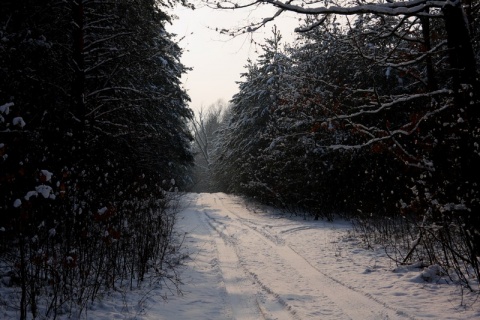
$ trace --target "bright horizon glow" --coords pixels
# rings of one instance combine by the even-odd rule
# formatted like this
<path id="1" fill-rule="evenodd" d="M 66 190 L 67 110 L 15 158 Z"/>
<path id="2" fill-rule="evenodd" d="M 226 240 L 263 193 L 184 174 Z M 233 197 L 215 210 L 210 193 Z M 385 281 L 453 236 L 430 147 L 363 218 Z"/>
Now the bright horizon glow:
<path id="1" fill-rule="evenodd" d="M 291 15 L 277 19 L 253 34 L 249 33 L 233 38 L 227 35 L 223 35 L 214 29 L 231 28 L 246 25 L 253 19 L 258 19 L 271 16 L 276 10 L 272 7 L 267 6 L 253 10 L 249 9 L 232 10 L 217 10 L 206 7 L 198 8 L 194 10 L 178 7 L 173 12 L 180 18 L 175 20 L 172 25 L 167 26 L 168 31 L 177 35 L 176 39 L 180 40 L 179 44 L 184 50 L 181 60 L 184 65 L 193 69 L 182 77 L 182 82 L 191 99 L 190 106 L 197 113 L 201 108 L 205 109 L 221 100 L 227 103 L 238 90 L 237 82 L 241 80 L 241 74 L 245 71 L 244 67 L 247 63 L 247 59 L 256 60 L 260 48 L 253 42 L 261 42 L 272 35 L 271 31 L 274 25 L 282 32 L 282 43 L 291 42 L 294 38 L 294 29 L 298 24 L 298 16 Z"/>

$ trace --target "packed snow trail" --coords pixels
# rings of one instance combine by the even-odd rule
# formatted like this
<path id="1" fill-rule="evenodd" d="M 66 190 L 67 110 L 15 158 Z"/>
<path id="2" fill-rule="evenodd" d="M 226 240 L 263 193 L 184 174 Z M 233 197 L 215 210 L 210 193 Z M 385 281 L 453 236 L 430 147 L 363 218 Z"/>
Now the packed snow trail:
<path id="1" fill-rule="evenodd" d="M 272 208 L 254 206 L 245 202 L 241 198 L 223 194 L 185 194 L 182 199 L 183 205 L 178 215 L 176 230 L 179 240 L 183 240 L 180 249 L 174 245 L 176 254 L 183 258 L 182 265 L 177 265 L 169 271 L 180 275 L 182 282 L 179 289 L 167 280 L 156 281 L 154 276 L 151 284 L 128 293 L 114 292 L 86 310 L 85 319 L 105 320 L 118 319 L 157 320 L 263 320 L 308 320 L 437 319 L 467 320 L 480 319 L 480 299 L 474 294 L 470 295 L 447 281 L 436 273 L 437 268 L 419 268 L 415 266 L 396 266 L 386 255 L 383 249 L 367 250 L 352 231 L 350 223 L 339 221 L 333 222 L 303 220 L 301 216 L 290 216 Z M 3 314 L 0 305 L 0 319 Z M 67 320 L 67 316 L 58 318 Z"/>
<path id="2" fill-rule="evenodd" d="M 236 319 L 405 319 L 414 319 L 411 315 L 341 281 L 334 276 L 323 271 L 312 262 L 290 246 L 282 236 L 299 230 L 297 225 L 293 230 L 285 229 L 273 233 L 272 221 L 265 217 L 253 214 L 246 209 L 244 205 L 235 202 L 235 198 L 220 194 L 204 194 L 200 196 L 190 196 L 192 210 L 188 219 L 198 224 L 195 228 L 208 229 L 212 232 L 216 249 L 216 256 L 213 260 L 218 266 L 225 288 L 227 308 L 224 314 Z"/>
<path id="3" fill-rule="evenodd" d="M 182 205 L 176 226 L 177 243 L 172 245 L 173 257 L 165 263 L 165 277 L 158 277 L 158 270 L 150 272 L 149 280 L 132 291 L 121 286 L 86 307 L 80 319 L 109 320 L 113 319 L 136 320 L 335 320 L 351 319 L 356 320 L 431 319 L 472 320 L 480 319 L 480 300 L 477 295 L 461 289 L 439 272 L 437 266 L 419 269 L 419 265 L 397 266 L 387 256 L 383 248 L 365 249 L 348 222 L 334 222 L 303 220 L 301 216 L 291 216 L 273 208 L 254 206 L 238 197 L 220 194 L 186 194 L 181 197 Z M 18 319 L 18 311 L 8 307 L 2 298 L 7 295 L 0 291 L 0 319 Z M 71 319 L 71 313 L 57 315 L 59 320 Z M 179 275 L 182 283 L 178 288 L 176 283 L 174 275 Z M 166 267 L 170 262 L 174 268 Z"/>

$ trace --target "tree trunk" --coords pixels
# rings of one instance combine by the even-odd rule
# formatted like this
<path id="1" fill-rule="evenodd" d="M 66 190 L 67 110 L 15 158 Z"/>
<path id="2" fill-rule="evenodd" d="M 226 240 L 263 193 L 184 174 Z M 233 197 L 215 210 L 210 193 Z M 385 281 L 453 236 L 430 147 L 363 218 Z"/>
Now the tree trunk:
<path id="1" fill-rule="evenodd" d="M 429 53 L 426 58 L 427 85 L 428 90 L 432 91 L 437 89 L 437 84 L 435 76 L 433 64 L 432 62 L 432 58 Z M 430 19 L 427 17 L 420 17 L 422 28 L 422 33 L 425 53 L 431 50 L 430 27 Z"/>
<path id="2" fill-rule="evenodd" d="M 443 10 L 447 35 L 447 42 L 449 50 L 449 60 L 454 76 L 454 87 L 455 85 L 456 95 L 462 84 L 466 84 L 471 85 L 473 90 L 476 86 L 476 64 L 475 57 L 471 42 L 469 30 L 466 17 L 460 1 L 456 0 L 457 1 L 447 3 L 442 10 Z M 476 93 L 474 89 L 472 93 Z"/>
<path id="3" fill-rule="evenodd" d="M 455 115 L 460 115 L 463 121 L 457 125 L 462 129 L 457 132 L 458 139 L 454 150 L 457 155 L 456 164 L 460 167 L 453 179 L 460 181 L 464 187 L 472 190 L 465 190 L 469 200 L 469 210 L 462 215 L 463 223 L 466 229 L 466 234 L 470 239 L 472 247 L 472 262 L 480 252 L 480 235 L 478 229 L 480 222 L 480 204 L 475 197 L 476 192 L 472 192 L 480 182 L 480 175 L 477 168 L 480 158 L 478 152 L 478 145 L 480 122 L 480 106 L 478 100 L 478 85 L 475 56 L 472 45 L 467 17 L 459 0 L 445 4 L 443 9 L 449 52 L 449 58 L 453 76 L 453 85 L 455 104 Z M 451 168 L 444 168 L 447 173 Z"/>
<path id="4" fill-rule="evenodd" d="M 83 136 L 83 132 L 85 123 L 85 114 L 86 114 L 84 97 L 85 87 L 85 72 L 84 49 L 84 5 L 83 0 L 78 0 L 76 1 L 72 1 L 72 7 L 73 29 L 72 35 L 73 37 L 73 57 L 74 77 L 72 85 L 72 106 L 73 122 L 72 127 L 77 129 L 75 133 Z"/>

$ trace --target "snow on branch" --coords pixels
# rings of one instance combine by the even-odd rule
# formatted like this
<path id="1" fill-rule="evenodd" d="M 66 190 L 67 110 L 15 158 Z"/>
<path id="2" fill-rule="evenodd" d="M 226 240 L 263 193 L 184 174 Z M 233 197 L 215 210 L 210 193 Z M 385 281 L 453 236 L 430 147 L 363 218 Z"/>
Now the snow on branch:
<path id="1" fill-rule="evenodd" d="M 107 37 L 93 41 L 87 44 L 84 49 L 85 52 L 88 52 L 92 47 L 97 45 L 101 43 L 110 41 L 118 37 L 124 36 L 131 35 L 134 33 L 132 32 L 121 32 Z"/>
<path id="2" fill-rule="evenodd" d="M 140 95 L 144 95 L 146 93 L 142 91 L 131 87 L 108 87 L 106 88 L 98 89 L 98 90 L 91 92 L 86 96 L 89 97 L 90 97 L 98 94 L 102 92 L 109 91 L 127 91 L 140 94 Z"/>
<path id="3" fill-rule="evenodd" d="M 430 55 L 436 52 L 443 46 L 447 46 L 447 42 L 445 39 L 444 41 L 440 41 L 436 46 L 429 50 L 422 53 L 422 54 L 411 60 L 396 63 L 390 62 L 386 62 L 387 58 L 386 58 L 379 62 L 384 67 L 399 68 L 417 64 L 418 63 L 425 59 Z M 361 53 L 363 58 L 369 59 L 370 60 L 375 61 L 376 59 L 374 56 L 368 55 Z"/>
<path id="4" fill-rule="evenodd" d="M 333 117 L 327 119 L 326 122 L 337 120 L 351 119 L 352 118 L 361 116 L 367 114 L 375 114 L 392 107 L 398 104 L 407 102 L 421 98 L 430 97 L 437 96 L 435 95 L 450 94 L 452 90 L 446 89 L 441 89 L 435 91 L 424 93 L 406 95 L 402 95 L 396 98 L 392 101 L 385 103 L 379 103 L 377 108 L 370 110 L 365 110 L 361 109 L 360 111 L 354 113 L 342 115 L 337 115 Z M 372 106 L 365 106 L 365 108 L 369 108 Z"/>
<path id="5" fill-rule="evenodd" d="M 321 6 L 315 7 L 316 1 L 297 1 L 298 4 L 294 4 L 294 0 L 281 1 L 279 0 L 258 0 L 242 2 L 241 0 L 234 2 L 227 0 L 223 0 L 216 2 L 206 0 L 207 5 L 213 8 L 223 10 L 233 10 L 251 7 L 258 7 L 262 5 L 269 5 L 280 9 L 271 16 L 267 17 L 260 21 L 239 28 L 233 31 L 226 29 L 222 29 L 220 33 L 229 33 L 233 36 L 247 32 L 253 32 L 264 26 L 269 22 L 273 21 L 284 12 L 293 12 L 306 15 L 318 16 L 318 20 L 306 26 L 296 28 L 295 31 L 300 33 L 310 31 L 323 24 L 328 16 L 332 14 L 343 15 L 373 14 L 395 16 L 419 16 L 433 18 L 439 18 L 444 15 L 439 9 L 443 8 L 448 1 L 439 1 L 419 0 L 379 3 L 364 3 L 353 6 Z M 427 10 L 431 8 L 438 10 Z"/>
<path id="6" fill-rule="evenodd" d="M 323 24 L 327 18 L 328 16 L 329 15 L 324 15 L 321 19 L 312 24 L 305 27 L 299 27 L 295 29 L 295 32 L 300 32 L 298 33 L 306 32 L 310 31 Z"/>
<path id="7" fill-rule="evenodd" d="M 409 130 L 401 129 L 394 130 L 390 131 L 386 134 L 380 136 L 376 136 L 370 132 L 372 132 L 372 128 L 368 128 L 360 124 L 354 124 L 355 128 L 363 133 L 368 135 L 371 138 L 365 142 L 353 145 L 347 145 L 343 144 L 331 145 L 319 146 L 322 148 L 334 150 L 338 150 L 341 149 L 346 150 L 350 150 L 361 149 L 374 144 L 380 142 L 388 140 L 393 140 L 397 146 L 401 146 L 394 137 L 399 136 L 408 136 L 417 131 L 421 123 L 437 114 L 442 112 L 451 106 L 448 104 L 446 104 L 441 107 L 437 109 L 427 112 L 414 123 L 410 123 L 403 126 L 404 128 L 409 126 Z M 409 154 L 405 149 L 401 148 L 405 154 Z M 385 130 L 378 130 L 384 133 L 386 133 Z"/>
<path id="8" fill-rule="evenodd" d="M 403 15 L 420 15 L 432 17 L 437 17 L 440 15 L 428 13 L 426 9 L 431 8 L 441 8 L 445 5 L 446 1 L 433 1 L 417 0 L 401 2 L 370 4 L 363 4 L 351 7 L 343 6 L 317 7 L 306 7 L 292 4 L 276 0 L 260 0 L 260 2 L 267 3 L 284 10 L 305 14 L 315 15 L 322 14 L 338 14 L 343 15 L 366 14 L 381 14 L 394 16 Z"/>

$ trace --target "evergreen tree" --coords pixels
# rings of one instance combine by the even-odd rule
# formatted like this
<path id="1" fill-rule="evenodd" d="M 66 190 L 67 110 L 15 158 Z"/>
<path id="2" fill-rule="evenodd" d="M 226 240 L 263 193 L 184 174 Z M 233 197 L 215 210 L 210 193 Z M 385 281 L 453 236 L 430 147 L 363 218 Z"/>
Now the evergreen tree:
<path id="1" fill-rule="evenodd" d="M 11 273 L 12 285 L 22 289 L 18 303 L 21 319 L 25 319 L 29 311 L 33 317 L 55 315 L 66 301 L 75 302 L 77 311 L 81 313 L 87 301 L 123 281 L 131 286 L 150 270 L 162 268 L 171 241 L 174 216 L 168 212 L 169 200 L 165 192 L 183 185 L 188 167 L 193 159 L 190 150 L 191 135 L 187 125 L 193 113 L 187 106 L 188 97 L 180 84 L 180 78 L 186 69 L 180 62 L 181 50 L 164 27 L 171 19 L 164 11 L 168 5 L 150 1 L 134 1 L 118 0 L 107 2 L 84 0 L 67 2 L 22 0 L 3 3 L 0 15 L 0 107 L 0 149 L 2 155 L 0 177 L 0 233 L 0 261 L 9 269 L 1 271 Z M 46 305 L 38 305 L 40 294 L 47 301 Z"/>
<path id="2" fill-rule="evenodd" d="M 214 179 L 220 188 L 229 192 L 248 194 L 253 195 L 262 188 L 263 183 L 257 174 L 258 166 L 257 158 L 259 149 L 264 147 L 267 142 L 263 136 L 281 90 L 283 73 L 288 66 L 285 56 L 281 51 L 280 45 L 281 37 L 279 31 L 273 28 L 273 39 L 268 39 L 262 47 L 263 52 L 256 63 L 249 61 L 246 67 L 247 72 L 241 75 L 245 80 L 239 84 L 239 92 L 233 97 L 228 119 L 220 131 L 220 136 L 214 153 Z M 259 193 L 255 196 L 262 197 Z M 261 193 L 266 192 L 262 189 Z"/>
<path id="3" fill-rule="evenodd" d="M 479 278 L 478 252 L 479 248 L 478 209 L 480 198 L 476 187 L 480 178 L 474 165 L 478 160 L 479 133 L 476 24 L 478 15 L 471 3 L 458 1 L 433 2 L 419 1 L 345 4 L 341 6 L 323 6 L 318 3 L 302 1 L 298 3 L 259 1 L 272 4 L 280 9 L 274 17 L 245 27 L 250 32 L 288 10 L 306 15 L 305 25 L 296 30 L 305 33 L 303 41 L 288 57 L 292 67 L 282 75 L 288 81 L 275 96 L 263 130 L 250 125 L 257 135 L 242 135 L 246 130 L 239 130 L 234 144 L 223 143 L 223 154 L 231 157 L 231 161 L 242 159 L 231 169 L 239 171 L 233 177 L 240 177 L 229 190 L 258 196 L 266 202 L 276 198 L 283 206 L 298 206 L 317 210 L 345 211 L 360 221 L 367 237 L 379 234 L 399 263 L 406 263 L 415 257 L 433 263 L 440 263 L 446 272 L 455 272 L 464 285 L 472 289 L 468 278 Z M 262 118 L 253 113 L 245 113 L 245 119 L 233 118 L 232 123 L 254 124 Z M 234 3 L 219 3 L 218 7 L 232 9 L 252 5 L 248 0 Z M 343 19 L 346 24 L 338 24 L 334 14 L 352 17 Z M 415 243 L 412 247 L 405 247 L 397 242 L 400 237 L 404 244 Z M 239 187 L 248 186 L 248 181 L 253 181 L 250 186 L 253 193 Z M 231 135 L 227 128 L 223 135 Z M 224 170 L 229 176 L 233 171 Z"/>

